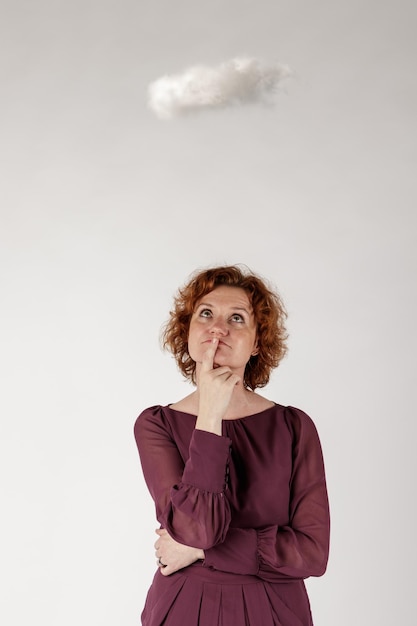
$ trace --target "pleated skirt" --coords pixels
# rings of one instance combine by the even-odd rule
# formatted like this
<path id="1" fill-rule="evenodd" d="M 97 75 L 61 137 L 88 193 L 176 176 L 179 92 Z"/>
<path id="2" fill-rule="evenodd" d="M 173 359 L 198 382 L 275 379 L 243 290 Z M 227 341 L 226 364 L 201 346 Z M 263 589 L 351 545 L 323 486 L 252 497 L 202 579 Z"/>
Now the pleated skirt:
<path id="1" fill-rule="evenodd" d="M 313 626 L 309 601 L 303 580 L 294 580 L 282 582 L 266 582 L 255 576 L 231 574 L 211 570 L 196 564 L 169 576 L 163 576 L 158 569 L 148 593 L 142 616 L 142 626 Z"/>

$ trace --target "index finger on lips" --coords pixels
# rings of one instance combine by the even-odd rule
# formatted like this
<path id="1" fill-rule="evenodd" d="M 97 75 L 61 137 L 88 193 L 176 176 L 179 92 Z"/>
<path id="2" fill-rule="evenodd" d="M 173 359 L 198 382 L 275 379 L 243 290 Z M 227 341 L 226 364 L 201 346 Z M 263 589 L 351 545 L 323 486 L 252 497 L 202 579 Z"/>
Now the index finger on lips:
<path id="1" fill-rule="evenodd" d="M 218 345 L 218 338 L 213 338 L 207 349 L 204 354 L 202 360 L 202 368 L 206 371 L 213 370 L 214 360 L 215 355 Z"/>

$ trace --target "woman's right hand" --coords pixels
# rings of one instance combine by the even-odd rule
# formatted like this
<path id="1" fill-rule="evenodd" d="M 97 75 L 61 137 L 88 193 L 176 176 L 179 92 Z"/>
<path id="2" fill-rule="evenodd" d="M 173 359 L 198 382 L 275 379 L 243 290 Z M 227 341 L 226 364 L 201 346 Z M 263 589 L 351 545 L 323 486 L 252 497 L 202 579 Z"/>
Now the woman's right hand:
<path id="1" fill-rule="evenodd" d="M 196 428 L 221 435 L 221 425 L 230 403 L 234 389 L 241 379 L 238 375 L 234 374 L 230 367 L 226 366 L 214 367 L 214 360 L 218 345 L 219 339 L 214 337 L 203 357 L 198 379 L 199 407 Z"/>

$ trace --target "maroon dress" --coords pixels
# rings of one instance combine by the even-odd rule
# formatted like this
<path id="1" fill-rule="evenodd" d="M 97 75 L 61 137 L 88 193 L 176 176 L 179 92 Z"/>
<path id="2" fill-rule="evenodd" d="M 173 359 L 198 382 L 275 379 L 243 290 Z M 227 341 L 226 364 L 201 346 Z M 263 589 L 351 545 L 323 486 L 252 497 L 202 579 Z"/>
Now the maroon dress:
<path id="1" fill-rule="evenodd" d="M 321 447 L 315 426 L 310 418 L 299 409 L 275 405 L 259 413 L 241 418 L 223 421 L 222 436 L 195 429 L 196 416 L 166 407 L 156 406 L 144 410 L 135 423 L 135 435 L 145 479 L 156 506 L 157 519 L 173 538 L 183 544 L 204 549 L 206 558 L 169 576 L 163 576 L 158 569 L 148 593 L 142 616 L 143 626 L 313 626 L 310 608 L 303 578 L 323 575 L 327 565 L 329 538 L 329 511 Z"/>

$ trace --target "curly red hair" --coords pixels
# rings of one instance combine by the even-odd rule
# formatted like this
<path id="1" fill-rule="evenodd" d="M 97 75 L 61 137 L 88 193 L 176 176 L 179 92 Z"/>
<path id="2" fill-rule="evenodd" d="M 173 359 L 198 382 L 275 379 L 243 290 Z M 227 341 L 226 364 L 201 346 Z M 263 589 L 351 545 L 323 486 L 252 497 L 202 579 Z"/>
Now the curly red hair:
<path id="1" fill-rule="evenodd" d="M 220 286 L 239 287 L 247 293 L 252 307 L 257 328 L 258 354 L 252 356 L 246 366 L 244 376 L 244 385 L 253 390 L 264 386 L 269 382 L 271 371 L 276 367 L 287 352 L 286 343 L 287 335 L 285 325 L 287 314 L 279 294 L 272 290 L 265 281 L 248 269 L 237 265 L 221 266 L 199 271 L 192 275 L 188 283 L 180 289 L 174 299 L 174 308 L 170 312 L 170 317 L 163 330 L 162 337 L 163 347 L 172 353 L 182 374 L 195 384 L 196 363 L 188 353 L 188 337 L 190 321 L 199 300 L 205 295 Z"/>

